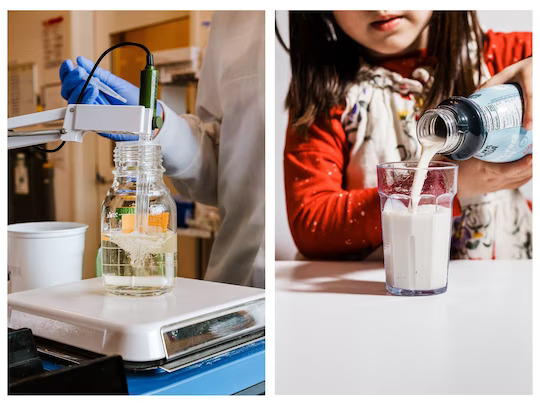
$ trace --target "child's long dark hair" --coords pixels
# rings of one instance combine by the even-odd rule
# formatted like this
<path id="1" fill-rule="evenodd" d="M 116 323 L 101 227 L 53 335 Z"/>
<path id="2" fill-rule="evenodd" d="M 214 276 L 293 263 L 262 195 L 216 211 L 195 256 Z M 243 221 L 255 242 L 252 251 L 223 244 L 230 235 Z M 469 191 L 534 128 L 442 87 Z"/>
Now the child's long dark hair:
<path id="1" fill-rule="evenodd" d="M 370 62 L 369 56 L 363 47 L 348 36 L 339 26 L 335 20 L 332 12 L 289 12 L 290 55 L 292 72 L 292 78 L 287 97 L 286 104 L 291 112 L 292 125 L 302 132 L 312 124 L 318 114 L 328 114 L 332 107 L 343 103 L 349 86 L 354 82 L 362 63 Z M 454 95 L 466 96 L 474 91 L 479 79 L 483 48 L 483 35 L 475 11 L 434 11 L 429 23 L 427 53 L 439 62 L 434 67 L 434 82 L 424 102 L 424 108 L 432 108 L 445 98 Z M 477 43 L 477 56 L 472 58 L 467 46 L 472 39 Z M 278 31 L 278 39 L 283 44 Z M 478 75 L 475 81 L 475 71 Z"/>

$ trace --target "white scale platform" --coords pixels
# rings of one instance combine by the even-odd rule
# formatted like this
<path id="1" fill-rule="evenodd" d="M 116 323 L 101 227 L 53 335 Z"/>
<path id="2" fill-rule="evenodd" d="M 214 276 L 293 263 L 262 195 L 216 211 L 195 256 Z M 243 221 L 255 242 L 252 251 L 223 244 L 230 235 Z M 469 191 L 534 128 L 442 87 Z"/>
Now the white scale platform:
<path id="1" fill-rule="evenodd" d="M 249 339 L 248 335 L 264 334 L 265 315 L 264 302 L 265 293 L 262 289 L 183 278 L 176 278 L 174 290 L 164 295 L 151 297 L 106 296 L 101 284 L 101 278 L 94 278 L 63 285 L 8 294 L 8 326 L 14 329 L 29 327 L 34 335 L 67 345 L 102 354 L 120 354 L 125 361 L 138 363 L 165 362 L 194 353 L 215 349 L 220 344 L 231 347 Z"/>

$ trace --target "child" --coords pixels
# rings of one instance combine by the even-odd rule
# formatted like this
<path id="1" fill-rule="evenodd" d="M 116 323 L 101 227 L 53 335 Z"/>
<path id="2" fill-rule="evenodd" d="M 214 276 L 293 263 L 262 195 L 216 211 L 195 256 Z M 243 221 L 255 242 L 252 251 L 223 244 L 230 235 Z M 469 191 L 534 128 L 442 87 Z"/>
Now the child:
<path id="1" fill-rule="evenodd" d="M 413 11 L 338 11 L 310 13 L 291 12 L 289 16 L 292 78 L 287 99 L 290 115 L 284 157 L 286 200 L 290 228 L 297 247 L 304 256 L 312 258 L 365 258 L 382 244 L 380 208 L 377 190 L 376 165 L 381 162 L 418 159 L 420 147 L 416 137 L 416 121 L 425 109 L 436 107 L 440 101 L 453 95 L 468 96 L 482 84 L 489 86 L 511 81 L 519 83 L 523 89 L 525 102 L 524 127 L 531 128 L 531 93 L 532 57 L 532 37 L 531 33 L 482 33 L 475 12 Z M 532 178 L 531 155 L 514 162 L 499 164 L 485 162 L 475 159 L 459 162 L 458 193 L 454 206 L 454 224 L 451 253 L 453 259 L 506 259 L 531 258 L 532 212 L 518 188 Z"/>

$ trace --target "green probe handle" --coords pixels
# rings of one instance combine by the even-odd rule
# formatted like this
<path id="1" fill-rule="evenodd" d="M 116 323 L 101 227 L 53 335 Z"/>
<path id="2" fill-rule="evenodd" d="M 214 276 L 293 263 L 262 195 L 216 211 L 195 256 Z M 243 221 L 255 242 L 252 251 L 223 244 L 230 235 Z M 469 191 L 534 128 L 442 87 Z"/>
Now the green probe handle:
<path id="1" fill-rule="evenodd" d="M 140 90 L 139 105 L 143 106 L 146 108 L 151 108 L 153 112 L 152 125 L 152 129 L 161 128 L 163 121 L 161 116 L 156 116 L 156 110 L 158 90 L 158 71 L 152 64 L 147 64 L 145 68 L 141 71 L 140 80 Z"/>

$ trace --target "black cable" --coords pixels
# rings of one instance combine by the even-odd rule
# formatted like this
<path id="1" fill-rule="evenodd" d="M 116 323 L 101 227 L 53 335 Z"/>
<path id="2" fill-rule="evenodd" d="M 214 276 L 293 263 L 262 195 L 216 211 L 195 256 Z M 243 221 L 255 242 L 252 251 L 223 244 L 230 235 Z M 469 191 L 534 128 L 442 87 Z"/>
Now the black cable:
<path id="1" fill-rule="evenodd" d="M 43 152 L 50 153 L 59 151 L 64 145 L 65 145 L 66 141 L 62 141 L 62 142 L 59 146 L 54 149 L 46 149 L 40 146 L 32 146 L 36 149 Z"/>
<path id="2" fill-rule="evenodd" d="M 147 64 L 153 64 L 153 58 L 149 50 L 143 45 L 138 43 L 132 42 L 123 42 L 118 44 L 114 45 L 101 54 L 101 55 L 96 62 L 87 79 L 81 91 L 77 100 L 76 104 L 80 104 L 82 100 L 85 91 L 93 75 L 99 64 L 106 55 L 113 50 L 119 47 L 126 46 L 136 46 L 142 49 L 146 52 L 147 56 Z"/>
<path id="3" fill-rule="evenodd" d="M 93 75 L 99 64 L 106 55 L 113 50 L 119 47 L 126 46 L 136 46 L 142 49 L 146 52 L 147 64 L 154 65 L 153 57 L 148 48 L 141 44 L 133 42 L 122 42 L 112 46 L 102 53 L 94 65 L 94 66 L 88 76 L 76 102 L 76 104 L 80 104 L 82 100 L 85 91 Z M 39 146 L 32 146 L 37 149 L 44 152 L 50 153 L 59 151 L 65 144 L 67 142 L 63 141 L 57 148 L 51 150 L 43 148 Z"/>

